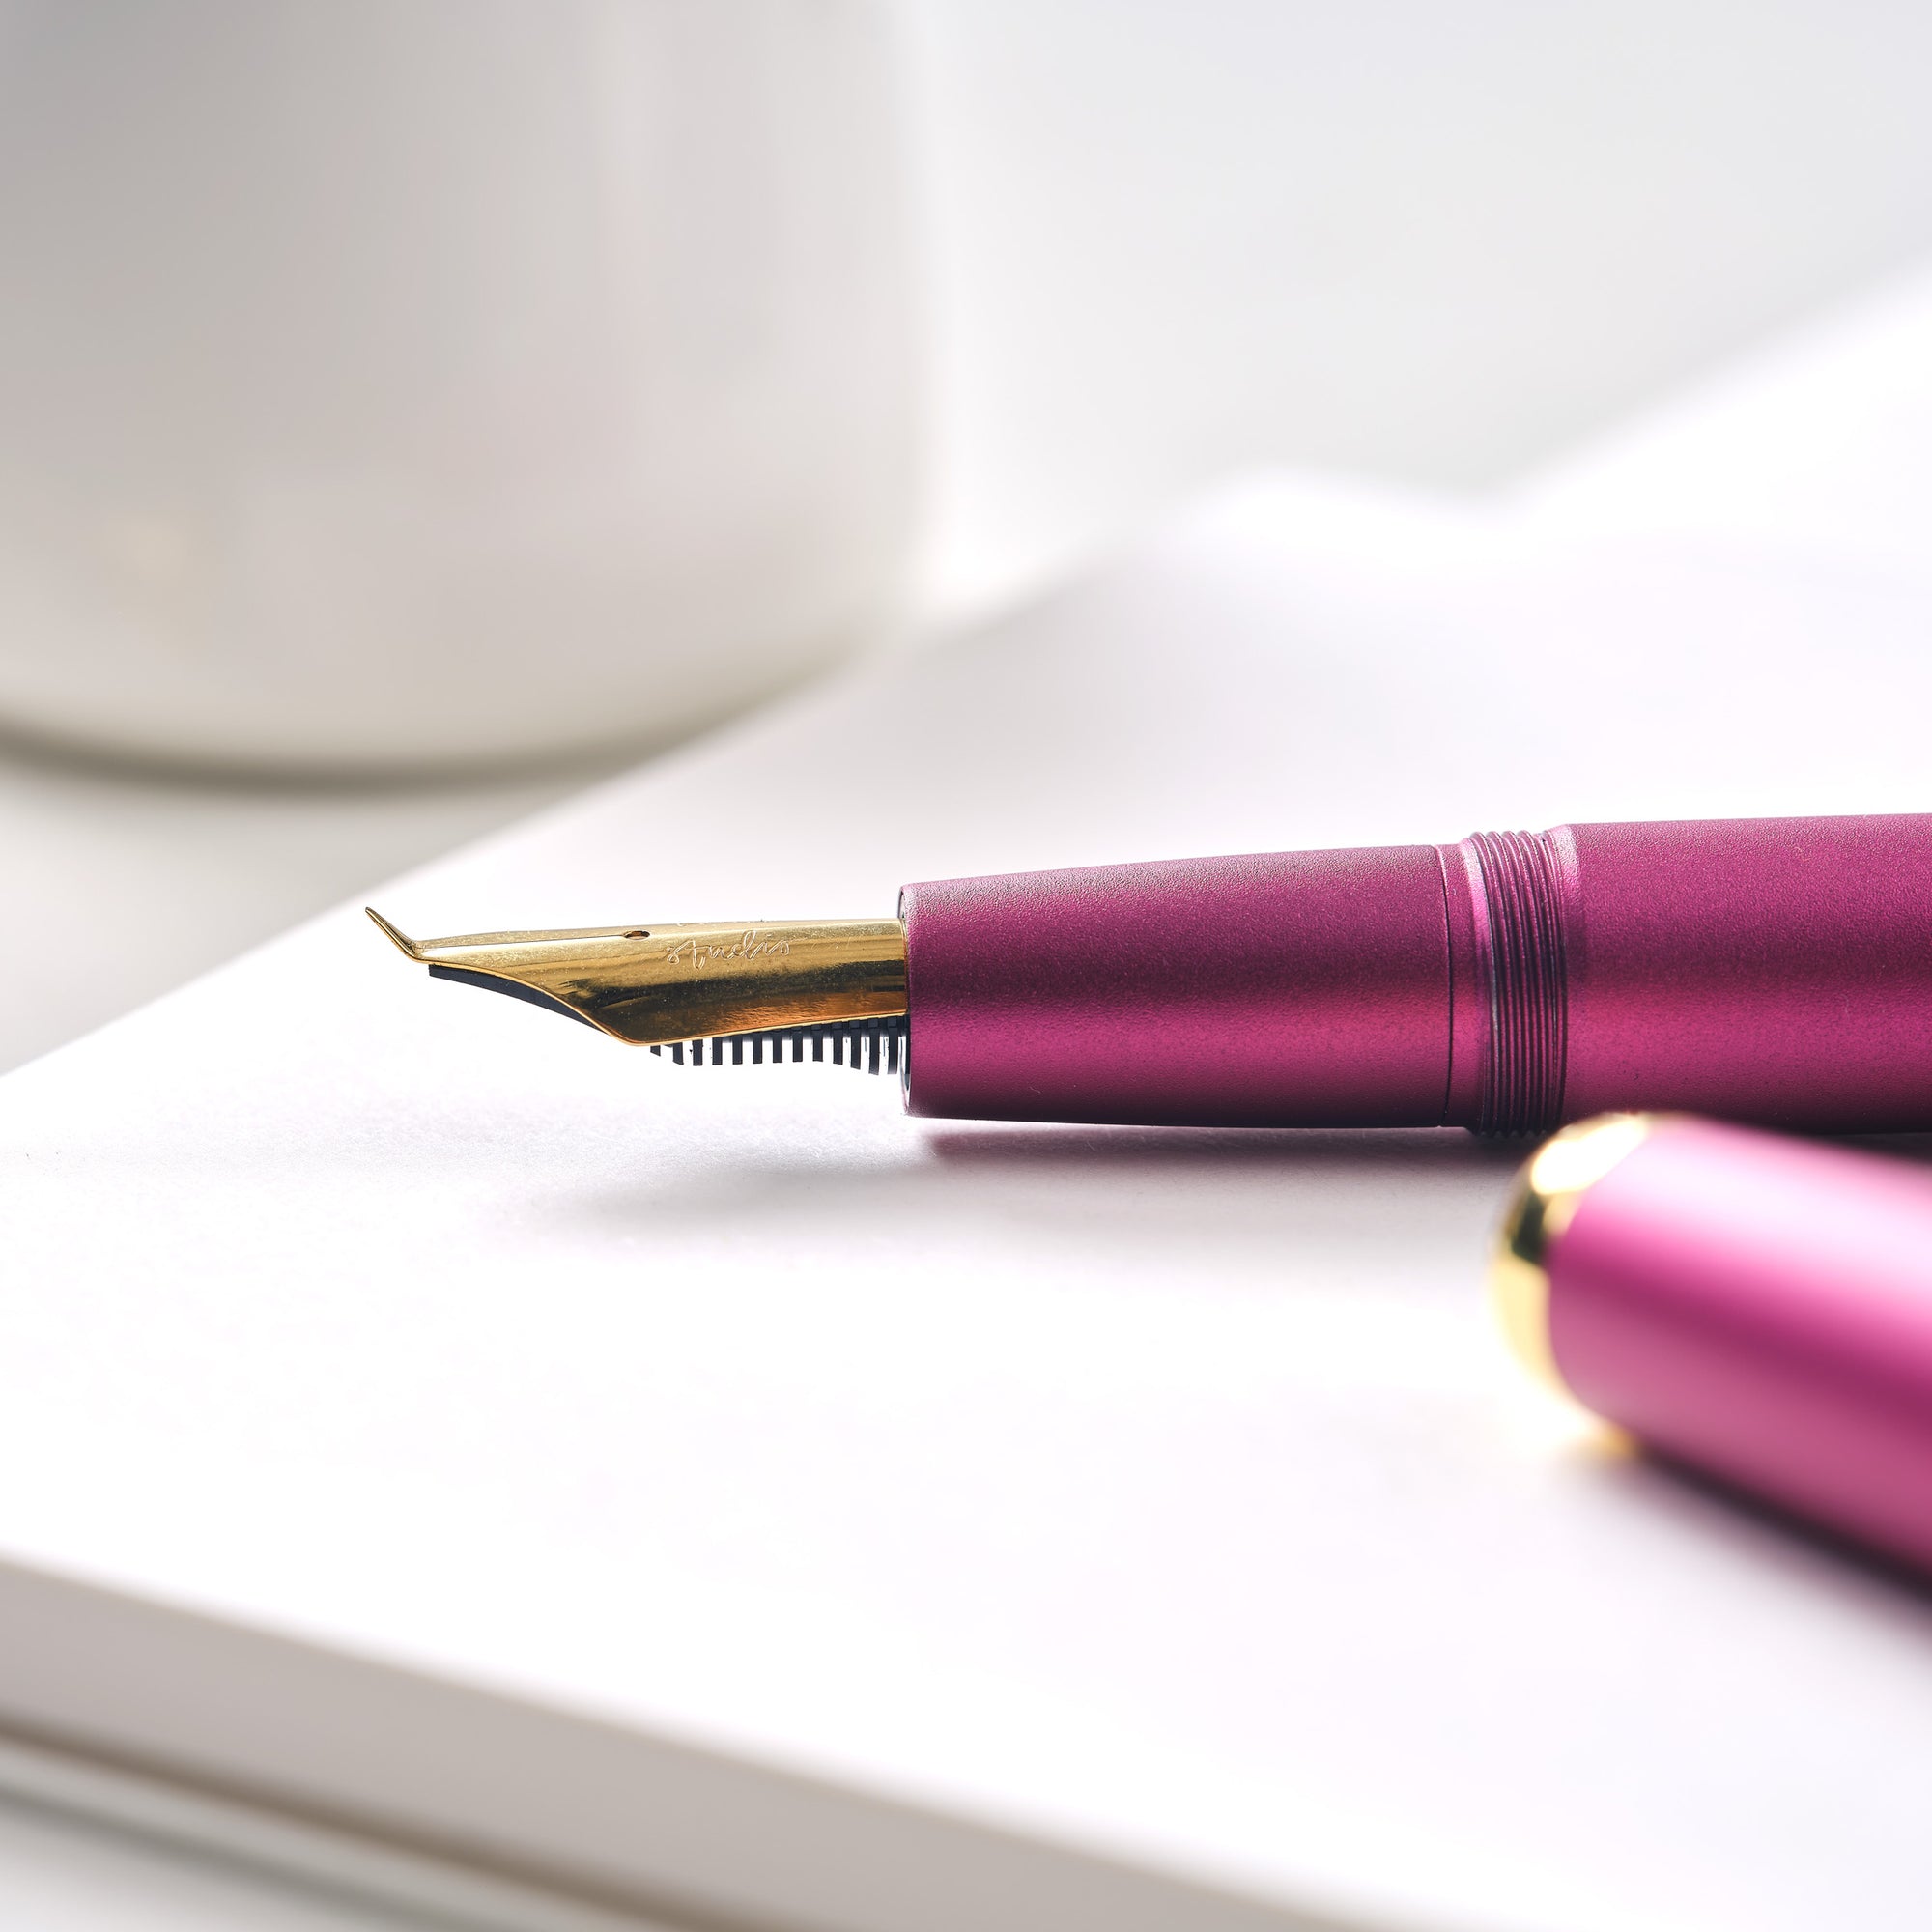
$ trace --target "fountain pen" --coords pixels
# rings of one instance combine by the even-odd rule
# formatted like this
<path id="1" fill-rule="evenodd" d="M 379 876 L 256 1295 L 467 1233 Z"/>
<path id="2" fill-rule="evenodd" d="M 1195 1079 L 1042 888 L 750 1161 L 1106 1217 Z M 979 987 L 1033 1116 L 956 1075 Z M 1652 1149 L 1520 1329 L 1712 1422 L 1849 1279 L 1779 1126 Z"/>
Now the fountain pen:
<path id="1" fill-rule="evenodd" d="M 1253 1126 L 1459 1126 L 1494 1136 L 1535 1136 L 1606 1110 L 1681 1110 L 1824 1133 L 1932 1128 L 1932 814 L 1573 825 L 1542 833 L 1479 834 L 1456 843 L 1213 857 L 924 882 L 903 888 L 896 917 L 801 923 L 658 923 L 413 941 L 372 912 L 391 941 L 436 977 L 518 996 L 688 1066 L 822 1061 L 899 1076 L 907 1111 L 923 1116 L 1051 1122 Z"/>

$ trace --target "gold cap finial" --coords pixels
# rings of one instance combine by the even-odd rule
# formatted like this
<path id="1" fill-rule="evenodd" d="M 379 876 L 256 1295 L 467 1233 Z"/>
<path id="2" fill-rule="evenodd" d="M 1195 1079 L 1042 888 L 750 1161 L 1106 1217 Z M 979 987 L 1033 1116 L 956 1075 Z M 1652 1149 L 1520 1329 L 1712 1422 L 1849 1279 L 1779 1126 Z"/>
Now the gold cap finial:
<path id="1" fill-rule="evenodd" d="M 1548 1253 L 1569 1226 L 1589 1188 L 1645 1141 L 1659 1124 L 1659 1115 L 1625 1113 L 1601 1115 L 1567 1127 L 1543 1144 L 1520 1171 L 1487 1270 L 1492 1304 L 1514 1352 L 1524 1365 L 1549 1384 L 1568 1394 L 1549 1342 Z"/>

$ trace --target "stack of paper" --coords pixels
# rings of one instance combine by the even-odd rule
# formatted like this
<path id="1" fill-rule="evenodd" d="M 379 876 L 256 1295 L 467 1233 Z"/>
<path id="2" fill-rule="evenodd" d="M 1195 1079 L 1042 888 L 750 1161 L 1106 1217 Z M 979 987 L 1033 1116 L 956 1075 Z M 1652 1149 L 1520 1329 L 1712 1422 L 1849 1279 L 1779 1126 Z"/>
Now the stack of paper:
<path id="1" fill-rule="evenodd" d="M 1909 1588 L 1595 1444 L 1586 1424 L 1519 1377 L 1490 1331 L 1476 1281 L 1513 1154 L 1455 1134 L 1143 1131 L 910 1122 L 888 1085 L 828 1066 L 691 1073 L 527 1009 L 426 981 L 347 908 L 0 1084 L 10 1186 L 0 1369 L 0 1712 L 18 1736 L 493 1867 L 579 1898 L 723 1924 L 916 1932 L 1018 1927 L 1911 1928 L 1932 1917 L 1932 1603 Z M 1825 504 L 1853 499 L 1869 451 L 1833 448 L 1815 384 L 1859 382 L 1874 350 L 1850 342 L 1483 513 L 1278 479 L 1228 496 L 1088 583 L 988 630 L 867 673 L 384 890 L 377 902 L 410 931 L 886 911 L 910 877 L 1199 852 L 1412 839 L 1577 818 L 1923 809 L 1932 576 L 1906 539 L 1932 512 L 1932 475 L 1878 493 L 1896 542 L 1771 510 L 1770 451 Z M 1673 477 L 1726 474 L 1727 447 L 1762 507 L 1730 522 L 1671 510 Z M 1917 346 L 1898 368 L 1932 367 L 1932 295 L 1869 327 Z"/>

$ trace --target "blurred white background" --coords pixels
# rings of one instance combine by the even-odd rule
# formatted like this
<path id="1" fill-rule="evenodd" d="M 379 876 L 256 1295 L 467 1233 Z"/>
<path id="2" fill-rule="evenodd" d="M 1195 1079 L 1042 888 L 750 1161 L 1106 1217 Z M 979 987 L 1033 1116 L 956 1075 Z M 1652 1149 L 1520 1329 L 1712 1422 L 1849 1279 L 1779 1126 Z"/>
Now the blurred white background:
<path id="1" fill-rule="evenodd" d="M 929 455 L 921 610 L 928 625 L 959 622 L 1052 579 L 1211 477 L 1266 459 L 1460 489 L 1497 483 L 1738 348 L 1932 251 L 1932 127 L 1921 85 L 1932 65 L 1932 11 L 1878 0 L 1473 1 L 1453 9 L 1397 0 L 1342 8 L 1281 0 L 899 0 L 927 279 Z M 0 891 L 14 914 L 0 967 L 0 1067 L 18 1063 L 383 876 L 586 781 L 590 768 L 424 790 L 255 789 L 130 777 L 0 749 Z M 35 940 L 49 928 L 67 936 L 56 955 Z"/>
<path id="2" fill-rule="evenodd" d="M 931 429 L 923 623 L 940 629 L 998 608 L 1094 554 L 1210 478 L 1266 459 L 1463 492 L 1497 485 L 1782 327 L 1932 256 L 1932 11 L 1878 0 L 1472 0 L 1455 9 L 1409 0 L 902 0 L 929 291 Z M 336 899 L 596 776 L 591 767 L 436 788 L 254 787 L 143 776 L 0 748 L 0 1067 L 47 1048 Z M 21 1814 L 0 1828 L 0 1920 L 64 1932 L 375 1922 L 317 1902 L 272 1906 L 246 1884 Z"/>
<path id="3" fill-rule="evenodd" d="M 1458 489 L 1496 484 L 1787 323 L 1932 249 L 1932 9 L 1881 0 L 1471 0 L 1451 7 L 1403 0 L 913 0 L 933 224 L 940 426 L 929 590 L 943 605 L 974 608 L 989 594 L 1039 580 L 1188 488 L 1241 464 L 1276 459 Z"/>

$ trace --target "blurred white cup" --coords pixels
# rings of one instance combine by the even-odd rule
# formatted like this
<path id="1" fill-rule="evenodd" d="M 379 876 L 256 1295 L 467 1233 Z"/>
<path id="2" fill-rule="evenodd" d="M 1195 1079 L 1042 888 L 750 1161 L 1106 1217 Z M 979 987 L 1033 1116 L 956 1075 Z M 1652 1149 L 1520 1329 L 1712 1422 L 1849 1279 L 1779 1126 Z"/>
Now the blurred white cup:
<path id="1" fill-rule="evenodd" d="M 891 0 L 0 0 L 0 723 L 110 749 L 239 766 L 350 770 L 475 763 L 687 728 L 781 685 L 875 629 L 893 609 L 906 557 L 914 430 L 913 354 Z"/>

